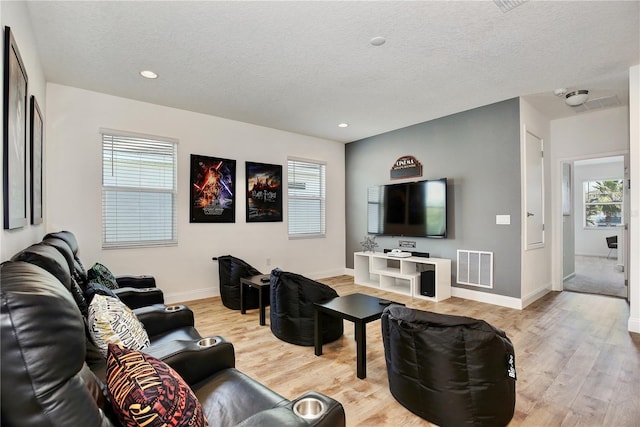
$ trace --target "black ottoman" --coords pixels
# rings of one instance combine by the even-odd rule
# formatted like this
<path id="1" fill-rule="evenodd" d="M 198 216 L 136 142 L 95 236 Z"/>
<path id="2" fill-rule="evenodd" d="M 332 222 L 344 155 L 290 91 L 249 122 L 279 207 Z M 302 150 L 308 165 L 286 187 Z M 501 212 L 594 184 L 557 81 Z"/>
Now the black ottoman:
<path id="1" fill-rule="evenodd" d="M 506 426 L 513 417 L 515 404 L 515 357 L 513 345 L 504 332 L 483 321 L 465 317 L 439 314 L 398 306 L 390 306 L 385 309 L 381 319 L 384 348 L 390 391 L 397 401 L 415 414 L 441 427 L 466 425 L 491 427 Z"/>
<path id="2" fill-rule="evenodd" d="M 320 303 L 325 302 L 338 296 L 337 292 L 332 288 L 326 285 L 297 274 L 283 271 L 275 268 L 271 273 L 270 294 L 271 305 L 270 310 L 270 325 L 272 333 L 278 338 L 289 343 L 304 346 L 314 346 L 314 303 Z M 343 319 L 322 313 L 322 335 L 323 343 L 328 343 L 334 341 L 343 335 Z"/>
<path id="3" fill-rule="evenodd" d="M 242 260 L 231 255 L 225 255 L 212 259 L 218 261 L 220 293 L 223 305 L 229 309 L 240 310 L 240 278 L 263 274 L 249 264 Z M 245 309 L 254 309 L 259 307 L 259 295 L 257 289 L 250 287 L 245 287 Z M 268 305 L 268 299 L 263 305 Z"/>

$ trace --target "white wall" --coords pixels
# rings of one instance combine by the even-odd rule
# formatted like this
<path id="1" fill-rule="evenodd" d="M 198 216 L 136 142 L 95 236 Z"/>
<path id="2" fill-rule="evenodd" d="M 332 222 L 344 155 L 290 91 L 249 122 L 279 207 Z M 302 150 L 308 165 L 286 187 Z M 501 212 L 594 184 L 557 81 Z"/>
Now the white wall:
<path id="1" fill-rule="evenodd" d="M 34 37 L 25 2 L 11 2 L 1 1 L 0 6 L 0 21 L 2 22 L 3 46 L 5 26 L 10 26 L 28 75 L 28 89 L 27 94 L 30 102 L 30 96 L 34 94 L 46 122 L 45 93 L 45 79 L 35 45 Z M 44 206 L 45 222 L 38 225 L 27 225 L 18 229 L 8 230 L 3 229 L 0 233 L 0 260 L 6 260 L 19 250 L 40 240 L 43 236 L 46 225 L 46 207 Z M 26 144 L 27 164 L 27 212 L 28 224 L 30 220 L 30 201 L 29 190 L 30 186 L 29 163 L 30 156 L 29 143 L 30 139 L 29 128 L 27 123 L 27 140 Z M 4 80 L 4 67 L 0 67 L 0 79 Z M 0 212 L 3 212 L 3 196 L 0 200 Z M 3 164 L 2 153 L 0 149 L 0 164 Z M 2 105 L 0 105 L 0 112 L 3 116 Z M 44 136 L 46 142 L 46 130 Z M 26 118 L 29 120 L 29 113 Z"/>
<path id="2" fill-rule="evenodd" d="M 608 255 L 609 251 L 605 239 L 607 236 L 620 235 L 621 231 L 616 228 L 601 228 L 597 229 L 584 227 L 583 192 L 583 182 L 588 181 L 612 179 L 622 179 L 624 174 L 624 162 L 621 156 L 617 162 L 590 164 L 586 164 L 582 165 L 578 162 L 574 163 L 573 172 L 573 203 L 575 215 L 574 233 L 575 239 L 575 255 L 598 256 L 604 257 Z M 617 251 L 613 251 L 611 257 L 617 257 Z M 618 240 L 621 241 L 621 235 Z"/>
<path id="3" fill-rule="evenodd" d="M 544 202 L 544 243 L 543 247 L 532 249 L 522 249 L 521 292 L 521 305 L 525 307 L 551 290 L 551 253 L 551 234 L 553 219 L 551 212 L 551 190 L 550 157 L 545 154 L 551 151 L 550 124 L 548 119 L 526 101 L 520 98 L 520 121 L 521 143 L 521 156 L 524 156 L 526 131 L 533 133 L 543 141 L 543 148 L 545 153 L 543 166 L 544 182 L 543 194 Z M 525 204 L 526 196 L 526 189 L 523 184 L 521 201 L 522 205 L 522 241 L 525 242 L 524 231 L 526 224 L 526 208 Z M 521 162 L 523 175 L 525 171 L 524 157 Z"/>
<path id="4" fill-rule="evenodd" d="M 153 273 L 169 302 L 185 301 L 219 294 L 218 267 L 211 257 L 228 254 L 240 257 L 265 273 L 276 267 L 316 278 L 344 273 L 345 239 L 345 187 L 344 144 L 224 119 L 54 84 L 47 84 L 47 199 L 48 231 L 67 229 L 75 233 L 79 241 L 81 258 L 88 268 L 97 260 L 106 265 L 116 274 L 135 273 Z M 235 224 L 189 224 L 189 154 L 236 159 L 237 194 L 244 193 L 245 184 L 245 160 L 283 165 L 285 175 L 287 155 L 323 161 L 327 163 L 327 238 L 321 239 L 288 240 L 286 223 L 245 223 L 245 198 L 237 197 Z M 101 250 L 101 152 L 100 127 L 178 139 L 178 246 L 162 248 Z"/>

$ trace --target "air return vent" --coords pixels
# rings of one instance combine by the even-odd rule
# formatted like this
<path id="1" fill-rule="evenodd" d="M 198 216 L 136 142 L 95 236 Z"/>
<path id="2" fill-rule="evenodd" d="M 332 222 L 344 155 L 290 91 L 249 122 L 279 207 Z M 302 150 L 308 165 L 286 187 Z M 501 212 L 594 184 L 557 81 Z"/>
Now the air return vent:
<path id="1" fill-rule="evenodd" d="M 494 2 L 500 9 L 503 13 L 505 13 L 521 5 L 527 1 L 529 0 L 494 0 Z"/>
<path id="2" fill-rule="evenodd" d="M 457 283 L 488 288 L 493 288 L 493 253 L 482 251 L 457 250 Z"/>
<path id="3" fill-rule="evenodd" d="M 590 100 L 578 106 L 574 107 L 575 112 L 582 112 L 606 108 L 615 107 L 621 105 L 616 95 L 601 97 Z"/>

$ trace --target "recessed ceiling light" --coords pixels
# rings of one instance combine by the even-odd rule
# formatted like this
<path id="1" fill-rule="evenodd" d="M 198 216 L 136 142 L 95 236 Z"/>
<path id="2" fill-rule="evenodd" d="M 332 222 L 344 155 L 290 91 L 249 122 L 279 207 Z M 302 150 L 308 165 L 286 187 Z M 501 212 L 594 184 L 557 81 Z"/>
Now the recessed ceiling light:
<path id="1" fill-rule="evenodd" d="M 154 72 L 150 70 L 142 70 L 144 71 L 140 71 L 140 75 L 148 79 L 154 79 L 158 78 L 158 75 Z"/>
<path id="2" fill-rule="evenodd" d="M 383 37 L 380 36 L 376 37 L 375 37 L 370 40 L 370 44 L 374 46 L 379 46 L 383 45 L 386 41 L 387 40 Z"/>
<path id="3" fill-rule="evenodd" d="M 347 123 L 342 123 L 338 124 L 338 127 L 343 128 L 345 128 L 349 126 L 349 124 Z"/>

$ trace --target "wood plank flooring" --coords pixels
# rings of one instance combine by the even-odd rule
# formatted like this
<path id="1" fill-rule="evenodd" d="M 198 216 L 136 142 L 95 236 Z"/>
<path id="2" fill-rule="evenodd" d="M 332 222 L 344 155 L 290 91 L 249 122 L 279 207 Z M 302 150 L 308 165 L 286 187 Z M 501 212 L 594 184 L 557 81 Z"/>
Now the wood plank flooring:
<path id="1" fill-rule="evenodd" d="M 516 412 L 509 426 L 640 426 L 640 335 L 627 332 L 628 305 L 624 299 L 568 292 L 553 292 L 521 311 L 457 298 L 434 303 L 355 285 L 351 276 L 339 276 L 320 280 L 334 288 L 341 295 L 360 292 L 404 303 L 410 307 L 436 312 L 480 318 L 506 331 L 516 350 L 517 388 Z M 379 320 L 367 325 L 367 378 L 361 380 L 356 377 L 356 352 L 353 323 L 345 321 L 345 333 L 342 338 L 323 347 L 323 356 L 315 357 L 313 348 L 292 345 L 275 338 L 269 329 L 269 312 L 267 308 L 267 326 L 259 326 L 257 310 L 248 310 L 246 315 L 223 307 L 220 297 L 184 303 L 194 309 L 197 328 L 203 336 L 221 335 L 234 344 L 237 368 L 285 397 L 292 399 L 309 390 L 322 392 L 340 401 L 345 409 L 348 426 L 427 426 L 431 424 L 409 412 L 394 399 L 389 392 Z"/>

